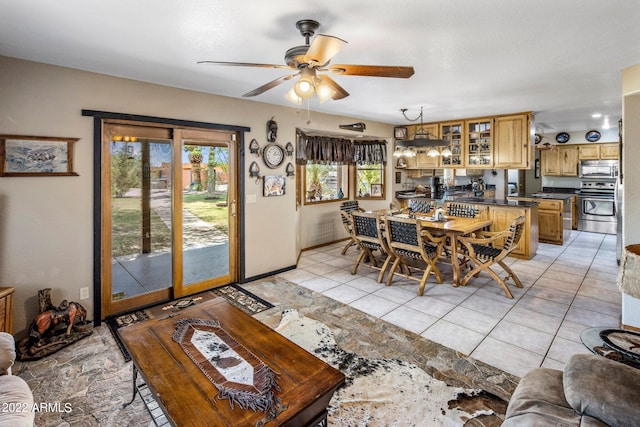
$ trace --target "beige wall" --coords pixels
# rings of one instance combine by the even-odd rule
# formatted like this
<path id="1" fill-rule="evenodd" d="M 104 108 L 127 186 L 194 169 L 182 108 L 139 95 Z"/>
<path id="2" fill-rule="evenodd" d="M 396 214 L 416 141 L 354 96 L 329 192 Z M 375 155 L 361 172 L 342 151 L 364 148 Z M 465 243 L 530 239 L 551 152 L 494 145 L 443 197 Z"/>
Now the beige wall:
<path id="1" fill-rule="evenodd" d="M 81 138 L 75 145 L 74 169 L 80 177 L 0 178 L 0 286 L 16 287 L 15 330 L 20 333 L 27 327 L 37 312 L 37 290 L 51 286 L 55 305 L 63 299 L 78 301 L 80 287 L 90 287 L 93 296 L 93 215 L 93 118 L 81 116 L 82 109 L 95 110 L 244 126 L 252 128 L 245 138 L 246 144 L 254 137 L 263 145 L 266 139 L 266 123 L 273 115 L 278 123 L 278 143 L 294 142 L 296 127 L 338 132 L 338 125 L 362 120 L 312 113 L 310 125 L 305 114 L 297 114 L 294 108 L 279 107 L 254 101 L 240 100 L 8 58 L 0 56 L 0 133 Z M 287 194 L 282 197 L 263 198 L 260 184 L 249 178 L 246 171 L 246 187 L 240 190 L 241 197 L 256 195 L 257 203 L 246 205 L 245 219 L 246 230 L 245 277 L 254 277 L 294 265 L 300 249 L 340 238 L 346 237 L 339 219 L 337 203 L 302 208 L 296 212 L 294 182 L 289 178 Z M 368 135 L 392 135 L 392 125 L 366 122 Z M 93 319 L 92 295 L 89 300 L 81 301 Z M 386 206 L 390 202 L 376 202 L 366 207 Z M 285 174 L 283 165 L 276 173 Z"/>

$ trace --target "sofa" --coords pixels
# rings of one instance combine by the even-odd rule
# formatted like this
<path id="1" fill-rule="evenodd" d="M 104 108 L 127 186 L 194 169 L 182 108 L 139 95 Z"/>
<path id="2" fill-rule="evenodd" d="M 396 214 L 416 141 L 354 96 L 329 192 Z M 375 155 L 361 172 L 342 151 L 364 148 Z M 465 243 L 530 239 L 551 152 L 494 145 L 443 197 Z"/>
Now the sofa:
<path id="1" fill-rule="evenodd" d="M 610 360 L 602 356 L 587 354 L 579 354 L 571 357 L 563 371 L 544 368 L 536 368 L 525 375 L 518 384 L 509 402 L 503 427 L 541 426 L 586 427 L 615 426 L 636 426 L 640 424 L 640 370 L 616 361 Z"/>
<path id="2" fill-rule="evenodd" d="M 15 350 L 15 341 L 12 335 L 4 332 L 0 332 L 0 426 L 25 427 L 32 427 L 34 423 L 35 414 L 33 410 L 34 406 L 34 402 L 33 395 L 28 385 L 22 378 L 12 375 L 11 368 L 14 364 L 16 355 Z"/>

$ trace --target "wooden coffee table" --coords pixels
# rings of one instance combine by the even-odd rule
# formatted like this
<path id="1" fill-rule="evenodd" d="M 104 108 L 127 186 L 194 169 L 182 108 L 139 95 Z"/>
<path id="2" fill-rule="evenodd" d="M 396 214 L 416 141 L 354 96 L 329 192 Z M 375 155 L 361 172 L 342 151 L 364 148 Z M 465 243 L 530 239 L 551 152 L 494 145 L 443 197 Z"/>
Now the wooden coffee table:
<path id="1" fill-rule="evenodd" d="M 216 319 L 228 334 L 250 351 L 278 374 L 278 384 L 281 390 L 276 393 L 285 409 L 273 419 L 266 422 L 265 426 L 297 426 L 318 425 L 326 420 L 326 408 L 334 392 L 344 381 L 343 374 L 220 297 L 184 309 L 174 315 L 150 320 L 118 330 L 124 344 L 131 355 L 134 366 L 134 383 L 139 372 L 173 426 L 218 426 L 255 425 L 265 421 L 266 414 L 260 411 L 244 410 L 236 406 L 232 410 L 228 400 L 211 400 L 219 392 L 215 386 L 172 338 L 178 319 L 187 318 Z"/>

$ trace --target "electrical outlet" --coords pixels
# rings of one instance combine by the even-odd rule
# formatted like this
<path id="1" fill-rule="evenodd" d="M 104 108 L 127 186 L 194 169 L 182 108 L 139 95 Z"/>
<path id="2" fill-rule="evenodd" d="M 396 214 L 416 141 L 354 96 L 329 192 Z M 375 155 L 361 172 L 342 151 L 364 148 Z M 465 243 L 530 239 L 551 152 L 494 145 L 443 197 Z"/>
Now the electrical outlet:
<path id="1" fill-rule="evenodd" d="M 87 287 L 82 287 L 84 288 L 80 288 L 80 300 L 85 300 L 89 298 L 89 288 Z"/>

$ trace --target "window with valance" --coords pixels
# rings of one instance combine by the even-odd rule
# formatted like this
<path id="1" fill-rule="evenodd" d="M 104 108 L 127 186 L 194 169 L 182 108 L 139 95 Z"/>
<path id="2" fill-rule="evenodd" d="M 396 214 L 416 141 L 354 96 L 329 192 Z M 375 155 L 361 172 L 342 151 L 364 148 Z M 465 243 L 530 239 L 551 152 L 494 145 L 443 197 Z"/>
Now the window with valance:
<path id="1" fill-rule="evenodd" d="M 303 166 L 305 191 L 304 203 L 307 204 L 350 199 L 349 192 L 353 190 L 354 198 L 361 199 L 384 199 L 385 175 L 385 166 L 387 162 L 387 146 L 385 140 L 353 140 L 344 138 L 320 135 L 307 135 L 299 132 L 296 154 L 296 164 Z M 349 180 L 349 168 L 353 168 L 353 180 Z"/>
<path id="2" fill-rule="evenodd" d="M 387 160 L 387 154 L 386 141 L 382 140 L 358 141 L 343 138 L 339 138 L 327 136 L 309 136 L 301 133 L 298 142 L 298 148 L 296 151 L 297 163 L 304 165 L 310 162 L 315 163 L 334 163 L 351 165 L 352 164 L 379 163 L 386 164 Z"/>

